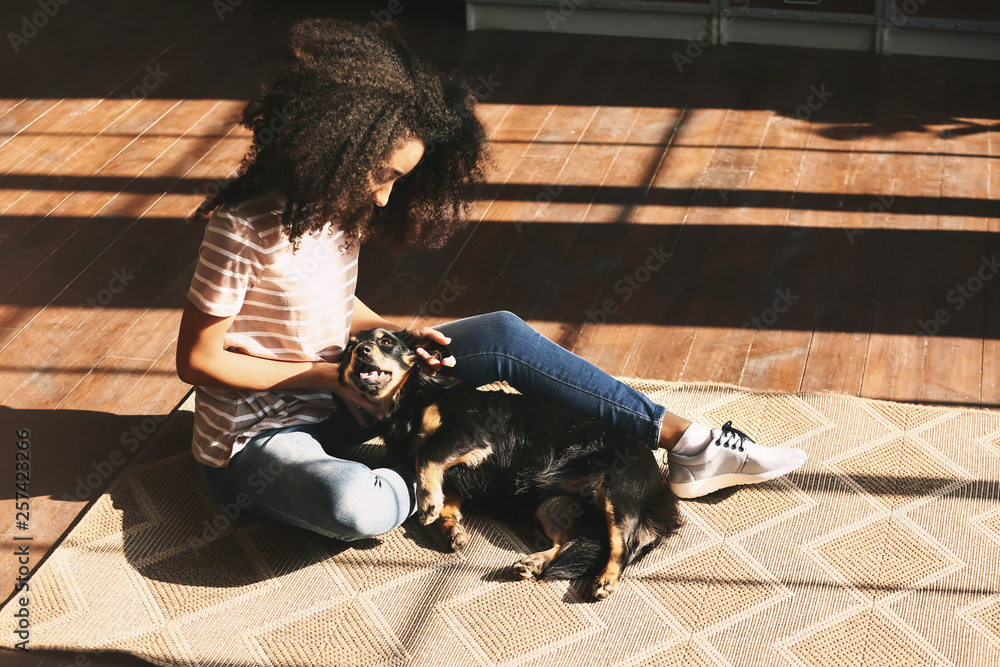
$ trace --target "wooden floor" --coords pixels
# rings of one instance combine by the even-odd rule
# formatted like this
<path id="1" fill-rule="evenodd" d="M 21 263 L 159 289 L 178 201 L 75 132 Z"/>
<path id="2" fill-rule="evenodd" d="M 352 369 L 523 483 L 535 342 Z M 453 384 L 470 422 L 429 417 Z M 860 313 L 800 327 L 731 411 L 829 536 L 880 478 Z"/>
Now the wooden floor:
<path id="1" fill-rule="evenodd" d="M 476 76 L 483 116 L 493 135 L 497 166 L 473 223 L 444 250 L 393 255 L 376 246 L 363 249 L 359 295 L 377 311 L 403 325 L 430 324 L 497 309 L 513 310 L 550 337 L 614 374 L 674 380 L 722 382 L 779 391 L 831 391 L 876 398 L 994 408 L 1000 406 L 1000 249 L 998 64 L 746 46 L 709 49 L 691 62 L 678 61 L 686 42 L 542 34 L 463 32 L 461 18 L 405 4 L 399 17 L 438 61 Z M 333 3 L 256 2 L 69 3 L 33 33 L 21 21 L 39 11 L 36 1 L 6 2 L 0 25 L 31 36 L 3 48 L 0 121 L 0 420 L 7 450 L 0 454 L 0 508 L 5 528 L 0 584 L 8 597 L 17 574 L 12 538 L 30 536 L 32 569 L 189 389 L 173 374 L 176 331 L 204 222 L 189 217 L 206 192 L 233 172 L 249 142 L 235 119 L 278 52 L 284 21 L 331 10 Z M 30 429 L 30 521 L 27 530 L 15 525 L 14 440 L 16 429 Z M 69 663 L 73 654 L 33 656 L 24 665 Z M 89 655 L 90 664 L 122 664 L 119 659 Z"/>

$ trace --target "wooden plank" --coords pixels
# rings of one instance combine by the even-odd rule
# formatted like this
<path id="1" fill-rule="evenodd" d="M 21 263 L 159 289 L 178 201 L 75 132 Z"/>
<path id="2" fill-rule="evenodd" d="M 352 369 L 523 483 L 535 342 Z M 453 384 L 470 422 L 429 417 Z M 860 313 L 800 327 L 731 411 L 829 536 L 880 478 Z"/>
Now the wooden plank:
<path id="1" fill-rule="evenodd" d="M 17 402 L 38 400 L 40 405 L 58 404 L 80 380 L 76 375 L 56 372 L 59 367 L 77 367 L 88 359 L 100 360 L 135 322 L 145 308 L 137 313 L 133 307 L 154 301 L 165 289 L 169 272 L 163 272 L 164 260 L 156 261 L 156 252 L 173 231 L 184 224 L 175 210 L 175 218 L 153 218 L 145 215 L 150 208 L 145 198 L 122 205 L 140 218 L 114 218 L 101 220 L 105 225 L 93 224 L 83 227 L 77 236 L 77 243 L 63 246 L 51 259 L 53 267 L 48 274 L 60 275 L 60 269 L 69 266 L 65 279 L 34 295 L 34 303 L 49 303 L 48 307 L 35 306 L 5 307 L 8 314 L 23 319 L 31 316 L 33 320 L 0 354 L 0 360 L 23 357 L 24 341 L 41 335 L 49 339 L 43 347 L 31 350 L 38 368 L 16 386 Z M 192 258 L 200 239 L 189 235 L 178 234 L 174 237 Z M 156 172 L 159 160 L 174 165 L 170 154 L 161 152 L 151 163 L 150 169 Z M 83 240 L 95 246 L 95 252 L 80 253 Z M 199 123 L 212 118 L 206 113 L 189 127 L 197 128 Z M 167 245 L 167 253 L 173 255 L 179 247 Z M 85 265 L 71 261 L 79 257 L 85 258 Z M 19 296 L 25 298 L 24 290 L 19 290 Z M 13 378 L 8 374 L 5 378 L 9 383 Z M 165 206 L 178 204 L 171 200 Z"/>
<path id="2" fill-rule="evenodd" d="M 824 275 L 824 248 L 815 232 L 788 226 L 789 213 L 796 191 L 803 186 L 804 165 L 817 132 L 817 125 L 798 113 L 818 85 L 823 86 L 822 68 L 815 58 L 806 56 L 794 67 L 792 76 L 782 90 L 761 92 L 771 99 L 759 105 L 777 110 L 769 116 L 767 128 L 758 149 L 754 151 L 753 168 L 745 188 L 754 194 L 736 193 L 733 215 L 729 218 L 734 224 L 765 225 L 783 230 L 769 270 L 770 276 L 758 305 L 759 311 L 750 321 L 753 336 L 741 377 L 741 385 L 766 390 L 797 391 L 800 386 L 812 338 L 819 291 Z M 723 188 L 719 197 L 725 199 L 726 192 Z"/>
<path id="3" fill-rule="evenodd" d="M 542 269 L 546 268 L 535 248 L 547 243 L 556 251 L 547 265 L 549 272 L 541 270 L 526 274 L 522 269 L 506 271 L 507 275 L 534 275 L 551 278 L 547 289 L 531 315 L 535 328 L 569 349 L 574 349 L 586 318 L 589 305 L 605 280 L 624 239 L 617 225 L 587 223 L 587 215 L 593 199 L 604 185 L 615 158 L 616 150 L 597 144 L 582 144 L 577 146 L 559 176 L 557 185 L 582 193 L 577 201 L 562 201 L 559 195 L 543 212 L 545 222 L 536 222 L 526 230 L 519 255 L 512 260 L 512 265 L 532 265 Z M 528 254 L 535 254 L 536 261 L 525 262 Z M 558 254 L 562 247 L 566 249 L 563 255 Z"/>
<path id="4" fill-rule="evenodd" d="M 675 380 L 683 375 L 698 328 L 689 309 L 688 291 L 683 288 L 698 265 L 700 252 L 686 229 L 681 229 L 677 240 L 666 247 L 674 254 L 665 270 L 665 275 L 674 278 L 660 283 L 663 287 L 656 292 L 648 307 L 649 317 L 634 327 L 635 341 L 623 373 L 628 376 Z M 714 147 L 719 141 L 727 114 L 726 110 L 690 109 L 677 116 L 672 124 L 667 116 L 657 124 L 660 130 L 669 133 L 662 136 L 666 151 L 651 180 L 651 189 L 689 189 L 697 187 L 701 173 L 708 167 Z M 689 212 L 690 201 L 676 204 L 653 204 L 645 201 L 630 216 L 638 225 L 681 225 Z M 702 294 L 696 286 L 690 294 L 694 296 Z"/>
<path id="5" fill-rule="evenodd" d="M 935 229 L 949 237 L 958 236 L 962 241 L 953 255 L 952 244 L 947 243 L 949 260 L 945 264 L 954 263 L 954 271 L 945 271 L 938 282 L 944 292 L 945 305 L 951 319 L 938 335 L 927 337 L 923 369 L 918 400 L 933 403 L 938 402 L 980 404 L 981 397 L 986 310 L 984 304 L 988 297 L 984 289 L 995 274 L 989 258 L 988 219 L 963 217 L 959 215 L 939 215 Z M 989 140 L 985 133 L 951 134 L 952 127 L 930 126 L 929 136 L 920 141 L 925 151 L 930 149 L 940 154 L 941 173 L 936 193 L 934 180 L 930 180 L 923 190 L 932 196 L 989 199 L 988 171 L 980 171 L 986 166 L 983 161 L 965 158 L 959 161 L 949 157 L 953 153 L 983 154 L 989 152 Z M 926 303 L 935 303 L 939 297 L 935 290 L 928 290 Z M 910 142 L 900 142 L 904 151 Z M 959 291 L 957 298 L 952 298 L 953 290 Z M 916 145 L 917 136 L 909 138 Z"/>
<path id="6" fill-rule="evenodd" d="M 81 379 L 58 405 L 59 410 L 83 410 L 112 411 L 123 395 L 127 395 L 149 368 L 152 362 L 144 359 L 104 356 L 91 368 L 82 367 Z"/>
<path id="7" fill-rule="evenodd" d="M 820 291 L 825 271 L 826 245 L 818 242 L 820 235 L 812 230 L 785 227 L 770 272 L 770 279 L 757 320 L 751 322 L 754 334 L 741 379 L 741 385 L 758 389 L 794 392 L 800 389 L 813 333 Z M 775 116 L 769 125 L 757 163 L 757 167 L 748 184 L 748 189 L 784 193 L 762 207 L 744 213 L 756 223 L 784 227 L 788 217 L 788 205 L 794 192 L 799 186 L 809 133 L 800 132 L 797 122 L 784 116 Z"/>
<path id="8" fill-rule="evenodd" d="M 678 380 L 687 362 L 697 329 L 683 305 L 690 276 L 696 265 L 697 254 L 684 245 L 686 230 L 680 227 L 688 214 L 693 198 L 681 199 L 671 193 L 696 188 L 714 153 L 727 113 L 723 108 L 699 108 L 707 91 L 720 86 L 711 71 L 715 55 L 706 55 L 707 72 L 701 78 L 677 71 L 667 53 L 644 53 L 654 74 L 640 66 L 631 71 L 632 95 L 636 102 L 651 107 L 642 109 L 629 136 L 630 147 L 623 148 L 622 159 L 638 159 L 647 164 L 643 170 L 646 188 L 619 213 L 619 219 L 637 225 L 622 248 L 621 258 L 634 266 L 653 250 L 672 253 L 657 280 L 650 281 L 643 310 L 631 327 L 632 344 L 622 373 L 628 376 Z M 729 90 L 723 90 L 721 100 L 729 99 Z M 616 275 L 611 285 L 617 284 L 620 276 Z"/>
<path id="9" fill-rule="evenodd" d="M 7 110 L 0 119 L 0 147 L 4 147 L 23 133 L 29 131 L 32 125 L 49 114 L 57 114 L 62 100 L 56 99 L 28 99 Z"/>
<path id="10" fill-rule="evenodd" d="M 65 197 L 41 220 L 35 220 L 5 252 L 16 251 L 9 261 L 0 266 L 0 278 L 5 286 L 0 290 L 6 296 L 16 289 L 23 293 L 24 289 L 38 293 L 51 293 L 50 282 L 66 284 L 59 278 L 80 269 L 88 260 L 86 253 L 98 251 L 107 245 L 107 237 L 89 249 L 83 238 L 79 238 L 80 246 L 75 246 L 66 261 L 55 265 L 58 274 L 48 276 L 44 282 L 30 279 L 45 259 L 62 248 L 64 255 L 69 248 L 65 245 L 85 226 L 86 221 L 103 209 L 116 193 L 81 189 Z M 119 167 L 130 148 L 150 160 L 160 154 L 134 138 L 126 141 L 124 147 L 120 142 L 80 157 L 91 160 L 91 167 L 102 165 L 93 171 L 91 179 L 105 177 L 136 177 L 135 166 L 123 169 Z M 158 102 L 156 106 L 160 118 L 177 103 Z M 30 298 L 31 303 L 49 302 L 40 298 Z M 22 215 L 16 208 L 7 215 Z"/>
<path id="11" fill-rule="evenodd" d="M 520 277 L 498 276 L 494 282 L 486 289 L 480 302 L 476 309 L 477 314 L 489 313 L 501 311 L 509 311 L 525 319 L 537 306 L 550 281 L 546 278 L 534 277 Z"/>
<path id="12" fill-rule="evenodd" d="M 683 376 L 736 384 L 740 381 L 753 338 L 752 331 L 741 326 L 758 313 L 754 305 L 760 302 L 763 289 L 762 275 L 752 268 L 761 261 L 769 263 L 774 254 L 780 234 L 780 228 L 724 227 L 725 232 L 718 231 L 720 211 L 713 205 L 706 210 L 699 203 L 702 197 L 722 196 L 731 185 L 740 190 L 748 180 L 747 171 L 732 168 L 732 161 L 739 158 L 755 164 L 758 151 L 741 151 L 738 156 L 729 150 L 709 158 L 705 170 L 696 183 L 696 190 L 676 252 L 701 254 L 703 264 L 686 278 L 704 297 L 688 304 L 687 316 L 700 325 L 692 342 Z M 733 144 L 760 147 L 766 130 L 766 116 L 755 115 L 750 123 L 740 111 L 730 110 L 720 126 L 717 143 Z"/>
<path id="13" fill-rule="evenodd" d="M 656 299 L 658 286 L 664 280 L 663 269 L 670 260 L 669 256 L 663 254 L 657 248 L 642 261 L 628 264 L 615 264 L 609 269 L 607 277 L 591 308 L 587 312 L 583 329 L 573 350 L 611 375 L 625 376 L 635 339 L 633 322 L 642 320 Z"/>
<path id="14" fill-rule="evenodd" d="M 870 396 L 893 396 L 916 401 L 966 403 L 979 401 L 983 326 L 982 311 L 965 307 L 966 297 L 953 293 L 975 280 L 985 248 L 983 236 L 941 231 L 910 233 L 914 240 L 907 243 L 908 255 L 884 262 L 873 324 L 874 330 L 868 355 L 893 356 L 891 373 L 883 373 L 878 369 L 866 371 L 863 393 Z M 909 153 L 919 146 L 929 153 L 926 158 L 898 161 L 893 164 L 894 195 L 938 197 L 942 187 L 941 177 L 943 165 L 941 140 L 916 133 L 900 133 L 895 136 L 893 145 Z M 934 205 L 927 214 L 905 216 L 908 229 L 936 230 L 939 207 Z M 920 323 L 927 322 L 939 313 L 947 320 L 924 335 Z M 948 247 L 948 261 L 940 261 L 942 247 Z"/>
<path id="15" fill-rule="evenodd" d="M 886 236 L 870 231 L 887 227 L 884 202 L 890 202 L 892 176 L 887 167 L 890 159 L 882 150 L 880 140 L 855 130 L 848 134 L 835 125 L 823 127 L 811 138 L 801 180 L 803 189 L 822 192 L 838 197 L 836 208 L 828 211 L 791 211 L 789 224 L 831 230 L 818 238 L 826 245 L 825 279 L 809 353 L 801 384 L 802 391 L 835 392 L 856 395 L 860 393 L 866 367 L 877 284 L 875 275 L 879 262 L 880 242 Z M 860 210 L 845 210 L 842 195 L 867 195 L 871 203 Z"/>
<path id="16" fill-rule="evenodd" d="M 176 337 L 137 381 L 127 394 L 122 394 L 112 410 L 116 414 L 138 416 L 142 418 L 139 423 L 145 422 L 147 417 L 152 416 L 157 424 L 163 423 L 159 417 L 169 414 L 192 388 L 177 377 L 175 364 Z M 147 421 L 143 436 L 136 436 L 145 442 L 150 436 L 150 425 Z"/>
<path id="17" fill-rule="evenodd" d="M 983 349 L 983 363 L 981 379 L 981 404 L 994 408 L 1000 407 L 1000 281 L 992 280 L 986 285 L 983 303 L 986 315 L 985 319 Z M 991 260 L 995 257 L 1000 258 L 1000 244 L 997 240 L 1000 233 L 1000 220 L 991 218 L 988 222 L 989 240 L 987 248 L 987 255 Z M 1000 198 L 1000 169 L 992 167 L 988 173 L 987 190 L 991 199 Z M 1000 142 L 995 133 L 987 133 L 989 152 L 994 164 L 1000 164 Z"/>
<path id="18" fill-rule="evenodd" d="M 13 192 L 4 211 L 3 227 L 7 236 L 8 245 L 0 251 L 5 253 L 18 244 L 21 260 L 29 260 L 25 266 L 32 266 L 61 245 L 65 232 L 53 233 L 52 225 L 65 222 L 47 218 L 54 210 L 87 183 L 90 176 L 113 157 L 129 146 L 134 141 L 134 137 L 120 136 L 101 136 L 99 129 L 98 135 L 79 147 L 73 147 L 62 153 L 63 160 L 50 172 L 37 180 L 30 178 L 19 179 L 24 186 L 32 186 L 34 190 L 20 187 Z M 6 269 L 17 275 L 25 267 L 5 262 L 0 270 Z M 45 220 L 45 233 L 39 228 L 40 218 Z M 140 114 L 141 110 L 134 107 L 126 113 Z"/>
<path id="19" fill-rule="evenodd" d="M 12 171 L 18 175 L 38 173 L 53 165 L 66 149 L 72 150 L 73 144 L 84 145 L 89 139 L 86 131 L 91 121 L 91 113 L 98 111 L 106 117 L 119 115 L 133 105 L 135 101 L 114 101 L 102 105 L 103 100 L 86 99 L 82 100 L 59 100 L 51 111 L 38 116 L 27 126 L 15 134 L 6 138 L 0 158 L 0 186 L 7 188 L 11 181 L 22 181 L 16 186 L 23 188 L 25 179 L 11 179 Z"/>
<path id="20" fill-rule="evenodd" d="M 665 109 L 654 115 L 645 109 L 635 109 L 630 115 L 635 123 L 624 138 L 626 145 L 621 146 L 601 185 L 602 190 L 624 190 L 632 193 L 619 204 L 594 204 L 587 213 L 585 224 L 601 223 L 617 231 L 620 237 L 608 253 L 615 263 L 597 297 L 588 309 L 581 333 L 574 350 L 608 372 L 614 374 L 628 374 L 626 369 L 637 341 L 637 327 L 647 326 L 650 332 L 663 328 L 657 323 L 664 313 L 654 308 L 663 278 L 663 272 L 669 261 L 680 229 L 678 225 L 638 224 L 632 222 L 640 213 L 644 196 L 659 167 L 668 139 L 663 133 L 670 133 L 679 114 L 677 110 Z M 657 116 L 661 122 L 650 122 Z"/>
<path id="21" fill-rule="evenodd" d="M 545 201 L 554 191 L 543 186 L 555 183 L 566 159 L 542 158 L 520 158 L 515 169 L 511 169 L 511 176 L 516 175 L 518 184 L 506 183 L 487 210 L 483 220 L 470 235 L 469 242 L 454 262 L 454 269 L 462 271 L 473 269 L 499 274 L 509 262 L 518 246 L 521 235 L 531 228 L 534 218 L 545 205 Z"/>
<path id="22" fill-rule="evenodd" d="M 420 308 L 415 317 L 404 318 L 398 323 L 405 324 L 407 328 L 434 327 L 447 322 L 478 314 L 478 306 L 496 281 L 498 277 L 476 272 L 468 273 L 449 271 L 434 289 L 431 295 Z"/>
<path id="23" fill-rule="evenodd" d="M 529 276 L 553 279 L 558 260 L 577 234 L 577 222 L 587 221 L 592 202 L 607 179 L 619 149 L 614 142 L 608 142 L 607 114 L 600 105 L 608 94 L 613 95 L 621 72 L 627 67 L 633 56 L 632 44 L 611 40 L 613 48 L 601 50 L 599 59 L 588 61 L 571 88 L 565 92 L 564 104 L 558 106 L 539 134 L 542 141 L 560 140 L 562 162 L 553 160 L 546 164 L 556 169 L 554 174 L 538 174 L 533 181 L 540 187 L 530 204 L 535 210 L 525 211 L 516 223 L 518 234 L 517 246 L 501 272 L 506 276 Z M 580 105 L 573 104 L 581 94 L 595 88 L 600 92 L 587 98 L 590 104 Z M 565 113 L 578 124 L 566 123 Z"/>

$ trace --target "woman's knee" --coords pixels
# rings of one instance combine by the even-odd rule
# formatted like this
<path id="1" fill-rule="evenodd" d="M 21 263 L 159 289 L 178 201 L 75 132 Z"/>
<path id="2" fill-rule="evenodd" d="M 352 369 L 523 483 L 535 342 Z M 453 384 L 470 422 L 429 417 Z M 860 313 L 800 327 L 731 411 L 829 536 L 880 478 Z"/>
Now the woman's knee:
<path id="1" fill-rule="evenodd" d="M 534 330 L 518 316 L 511 312 L 507 311 L 497 311 L 486 315 L 491 332 L 495 335 L 505 339 L 514 340 L 519 339 L 530 333 L 534 333 Z"/>
<path id="2" fill-rule="evenodd" d="M 368 468 L 360 464 L 357 474 L 346 480 L 342 480 L 332 491 L 328 508 L 329 518 L 331 522 L 330 532 L 346 542 L 369 538 L 384 534 L 399 526 L 408 516 L 410 503 L 409 498 L 399 498 L 400 489 L 394 488 Z"/>
<path id="3" fill-rule="evenodd" d="M 491 340 L 494 351 L 500 354 L 516 358 L 523 354 L 525 349 L 533 349 L 537 344 L 540 335 L 534 329 L 518 316 L 508 311 L 498 311 L 488 315 L 484 326 L 488 331 L 487 338 Z"/>
<path id="4" fill-rule="evenodd" d="M 323 455 L 307 456 L 302 452 L 272 459 L 252 449 L 249 458 L 240 461 L 241 473 L 252 472 L 249 478 L 240 476 L 240 487 L 252 497 L 255 506 L 265 517 L 306 528 L 329 537 L 350 541 L 372 537 L 392 530 L 406 519 L 405 511 L 400 517 L 400 490 L 382 482 L 372 469 L 361 463 Z M 407 493 L 404 485 L 402 495 Z"/>

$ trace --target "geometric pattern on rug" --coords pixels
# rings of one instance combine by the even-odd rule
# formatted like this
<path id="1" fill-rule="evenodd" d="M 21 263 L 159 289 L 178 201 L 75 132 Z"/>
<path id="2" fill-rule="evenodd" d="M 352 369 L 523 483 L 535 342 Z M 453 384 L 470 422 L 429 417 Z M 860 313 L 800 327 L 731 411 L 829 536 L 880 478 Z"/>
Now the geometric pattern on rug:
<path id="1" fill-rule="evenodd" d="M 629 380 L 672 412 L 716 426 L 729 419 L 764 445 L 803 447 L 810 455 L 805 467 L 784 478 L 681 503 L 685 524 L 679 534 L 628 570 L 616 595 L 601 603 L 584 602 L 584 583 L 512 581 L 506 571 L 519 555 L 534 550 L 537 529 L 531 524 L 507 524 L 470 511 L 467 525 L 473 538 L 461 554 L 450 553 L 437 531 L 412 520 L 380 538 L 347 544 L 296 529 L 225 514 L 199 485 L 190 453 L 190 403 L 174 414 L 31 578 L 32 649 L 126 652 L 162 665 L 787 665 L 1000 665 L 1000 413 L 888 403 L 845 396 L 768 394 L 727 386 Z M 378 458 L 378 447 L 367 444 L 358 455 Z M 10 629 L 1 639 L 9 647 L 17 641 Z"/>

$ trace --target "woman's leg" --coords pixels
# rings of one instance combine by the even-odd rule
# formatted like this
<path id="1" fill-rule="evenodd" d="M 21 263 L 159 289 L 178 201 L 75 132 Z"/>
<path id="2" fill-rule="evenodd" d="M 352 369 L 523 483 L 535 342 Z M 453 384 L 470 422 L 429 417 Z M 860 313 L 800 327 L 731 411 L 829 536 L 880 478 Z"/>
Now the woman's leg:
<path id="1" fill-rule="evenodd" d="M 358 431 L 353 419 L 345 409 L 322 424 L 297 426 L 268 431 L 257 436 L 235 455 L 226 468 L 202 467 L 202 475 L 220 503 L 247 509 L 254 515 L 342 540 L 355 540 L 382 534 L 396 528 L 415 511 L 415 473 L 411 464 L 395 469 L 372 469 L 361 463 L 332 456 L 330 451 L 338 451 L 330 442 L 348 446 L 357 442 L 343 442 L 344 432 Z"/>
<path id="2" fill-rule="evenodd" d="M 654 402 L 647 396 L 612 377 L 592 364 L 541 335 L 512 313 L 498 312 L 468 318 L 434 327 L 452 339 L 450 348 L 457 362 L 451 372 L 468 384 L 480 386 L 504 380 L 523 393 L 558 403 L 599 419 L 647 443 L 655 450 L 661 443 L 661 431 L 667 431 L 677 440 L 689 423 Z"/>
<path id="3" fill-rule="evenodd" d="M 669 479 L 675 494 L 685 498 L 698 497 L 729 486 L 759 483 L 785 474 L 801 466 L 807 460 L 806 451 L 794 448 L 764 448 L 729 423 L 719 429 L 688 421 L 667 411 L 644 395 L 608 375 L 593 365 L 542 336 L 513 314 L 500 312 L 473 317 L 434 327 L 452 339 L 450 347 L 457 360 L 452 373 L 467 383 L 478 387 L 503 379 L 523 393 L 556 402 L 602 420 L 620 430 L 644 441 L 654 449 L 662 446 L 669 451 Z"/>

